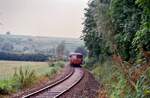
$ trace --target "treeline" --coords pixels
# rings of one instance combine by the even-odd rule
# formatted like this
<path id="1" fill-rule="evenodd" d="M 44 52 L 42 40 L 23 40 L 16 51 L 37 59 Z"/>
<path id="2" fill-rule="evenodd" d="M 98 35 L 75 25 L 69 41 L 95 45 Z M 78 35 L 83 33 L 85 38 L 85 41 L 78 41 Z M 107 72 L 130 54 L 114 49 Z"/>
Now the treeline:
<path id="1" fill-rule="evenodd" d="M 120 55 L 123 60 L 128 61 L 132 63 L 142 63 L 138 61 L 143 61 L 144 53 L 146 51 L 150 51 L 150 0 L 90 0 L 88 4 L 88 8 L 85 9 L 85 17 L 83 33 L 82 38 L 84 41 L 87 48 L 88 48 L 90 57 L 94 57 L 100 59 L 101 61 L 106 57 L 113 55 L 113 54 Z"/>
<path id="2" fill-rule="evenodd" d="M 4 52 L 0 52 L 0 60 L 10 60 L 23 61 L 47 61 L 49 59 L 49 55 L 39 54 L 26 54 L 16 53 Z"/>
<path id="3" fill-rule="evenodd" d="M 150 0 L 89 0 L 88 6 L 85 10 L 85 16 L 83 34 L 81 38 L 84 40 L 86 46 L 89 51 L 88 58 L 85 59 L 85 67 L 91 70 L 97 79 L 99 79 L 101 84 L 103 85 L 101 89 L 99 94 L 99 98 L 113 98 L 150 98 Z"/>

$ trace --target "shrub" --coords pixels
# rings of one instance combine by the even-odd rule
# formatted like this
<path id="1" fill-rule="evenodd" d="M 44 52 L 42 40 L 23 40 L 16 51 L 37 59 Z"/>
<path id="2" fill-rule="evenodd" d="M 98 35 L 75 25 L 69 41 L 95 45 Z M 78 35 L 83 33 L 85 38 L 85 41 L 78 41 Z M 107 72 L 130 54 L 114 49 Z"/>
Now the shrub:
<path id="1" fill-rule="evenodd" d="M 49 69 L 51 70 L 44 75 L 49 78 L 50 78 L 55 74 L 57 73 L 57 68 L 51 68 L 53 69 Z"/>
<path id="2" fill-rule="evenodd" d="M 91 68 L 92 70 L 94 66 L 93 65 L 98 61 L 93 57 L 86 57 L 84 61 L 85 61 L 85 64 L 83 66 L 86 68 L 91 70 Z"/>
<path id="3" fill-rule="evenodd" d="M 108 62 L 106 62 L 102 64 L 98 63 L 93 66 L 97 66 L 92 70 L 92 72 L 96 77 L 96 78 L 102 82 L 107 83 L 108 83 L 108 82 L 112 77 L 112 75 L 115 71 L 116 73 L 116 67 L 112 66 L 112 62 L 106 61 Z"/>
<path id="4" fill-rule="evenodd" d="M 65 62 L 63 61 L 56 61 L 58 62 L 49 63 L 49 67 L 61 67 L 62 68 L 65 64 Z"/>
<path id="5" fill-rule="evenodd" d="M 55 67 L 59 67 L 62 68 L 65 64 L 65 62 L 63 61 L 57 61 L 59 62 L 55 62 L 54 65 Z"/>
<path id="6" fill-rule="evenodd" d="M 45 76 L 50 78 L 55 74 L 59 71 L 57 70 L 60 70 L 63 66 L 64 68 L 65 62 L 63 61 L 59 61 L 55 62 L 50 65 L 49 64 L 50 69 L 45 75 Z"/>
<path id="7" fill-rule="evenodd" d="M 54 67 L 56 65 L 53 63 L 48 65 L 50 66 L 48 67 Z"/>

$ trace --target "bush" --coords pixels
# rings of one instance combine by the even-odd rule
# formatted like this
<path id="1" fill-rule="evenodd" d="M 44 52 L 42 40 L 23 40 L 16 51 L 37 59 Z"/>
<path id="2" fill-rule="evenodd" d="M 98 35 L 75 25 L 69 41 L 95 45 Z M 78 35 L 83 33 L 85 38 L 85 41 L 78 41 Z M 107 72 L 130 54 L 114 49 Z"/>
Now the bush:
<path id="1" fill-rule="evenodd" d="M 65 64 L 65 62 L 63 61 L 57 61 L 59 62 L 55 62 L 54 65 L 55 67 L 59 67 L 62 68 Z"/>
<path id="2" fill-rule="evenodd" d="M 51 68 L 45 75 L 45 76 L 50 78 L 55 74 L 59 71 L 57 70 L 59 70 L 64 67 L 65 63 L 64 61 L 58 61 L 56 62 L 55 62 L 49 65 L 50 69 Z"/>
<path id="3" fill-rule="evenodd" d="M 51 68 L 53 69 L 49 69 L 51 70 L 44 75 L 49 78 L 50 78 L 55 74 L 57 73 L 57 68 Z"/>
<path id="4" fill-rule="evenodd" d="M 90 70 L 94 68 L 94 66 L 92 66 L 96 63 L 96 59 L 93 57 L 88 58 L 90 57 L 86 57 L 84 61 L 85 61 L 85 64 L 83 65 L 85 68 L 90 69 Z"/>
<path id="5" fill-rule="evenodd" d="M 48 65 L 50 66 L 48 67 L 54 67 L 56 65 L 53 63 Z"/>
<path id="6" fill-rule="evenodd" d="M 62 68 L 65 64 L 65 62 L 63 61 L 56 61 L 58 62 L 49 63 L 49 67 L 61 67 Z"/>

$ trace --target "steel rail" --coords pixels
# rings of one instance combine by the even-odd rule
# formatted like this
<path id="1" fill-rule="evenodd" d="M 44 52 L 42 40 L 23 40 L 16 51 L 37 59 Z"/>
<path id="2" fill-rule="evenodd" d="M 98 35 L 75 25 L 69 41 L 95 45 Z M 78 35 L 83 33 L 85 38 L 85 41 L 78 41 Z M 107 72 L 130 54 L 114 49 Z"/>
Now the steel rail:
<path id="1" fill-rule="evenodd" d="M 62 82 L 66 80 L 71 76 L 72 76 L 72 75 L 74 72 L 74 68 L 73 68 L 68 75 L 61 79 L 52 84 L 49 85 L 45 87 L 33 92 L 26 95 L 24 95 L 20 98 L 28 98 L 34 95 L 44 91 L 45 90 L 53 87 L 60 84 Z"/>
<path id="2" fill-rule="evenodd" d="M 79 79 L 79 80 L 74 83 L 67 89 L 58 94 L 59 95 L 54 96 L 54 98 L 58 98 L 67 92 L 76 85 L 83 79 L 84 75 L 84 73 L 82 69 L 82 74 Z"/>

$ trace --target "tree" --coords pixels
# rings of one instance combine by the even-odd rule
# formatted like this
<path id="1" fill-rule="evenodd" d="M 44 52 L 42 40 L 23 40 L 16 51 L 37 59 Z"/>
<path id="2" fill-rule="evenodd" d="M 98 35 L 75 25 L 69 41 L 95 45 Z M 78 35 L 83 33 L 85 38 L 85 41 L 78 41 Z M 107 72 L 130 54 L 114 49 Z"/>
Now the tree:
<path id="1" fill-rule="evenodd" d="M 98 52 L 100 52 L 99 47 L 100 49 L 99 45 L 96 44 L 99 43 L 101 39 L 97 38 L 102 35 L 98 35 L 98 32 L 96 26 L 97 28 L 96 22 L 94 18 L 94 15 L 96 7 L 96 2 L 92 0 L 93 1 L 89 2 L 88 6 L 89 7 L 84 10 L 86 11 L 84 15 L 85 15 L 85 20 L 83 24 L 84 24 L 83 34 L 81 38 L 84 40 L 85 44 L 89 51 L 89 56 L 94 56 L 98 57 L 100 53 Z"/>
<path id="2" fill-rule="evenodd" d="M 8 43 L 3 43 L 2 48 L 1 46 L 2 51 L 10 51 L 8 52 L 13 51 L 13 47 L 14 48 L 12 44 Z"/>
<path id="3" fill-rule="evenodd" d="M 84 40 L 85 44 L 85 45 L 89 51 L 90 56 L 97 58 L 99 60 L 100 58 L 107 57 L 113 54 L 121 55 L 120 56 L 124 59 L 122 60 L 131 61 L 135 61 L 141 53 L 141 50 L 148 51 L 150 51 L 150 0 L 90 0 L 89 5 L 88 3 L 88 8 L 85 9 L 85 16 L 83 34 L 82 39 Z"/>
<path id="4" fill-rule="evenodd" d="M 142 10 L 141 20 L 140 29 L 136 32 L 135 37 L 133 40 L 133 45 L 138 51 L 141 47 L 142 48 L 146 51 L 150 51 L 150 0 L 136 0 L 136 4 L 138 4 L 138 5 Z"/>
<path id="5" fill-rule="evenodd" d="M 89 7 L 85 9 L 85 17 L 83 33 L 82 39 L 84 40 L 85 44 L 85 45 L 89 51 L 90 57 L 92 56 L 98 58 L 98 59 L 103 57 L 105 55 L 111 54 L 109 53 L 111 52 L 110 45 L 112 41 L 111 39 L 112 31 L 112 27 L 110 17 L 107 13 L 108 13 L 109 6 L 110 0 L 93 0 L 89 2 L 88 6 Z"/>
<path id="6" fill-rule="evenodd" d="M 6 32 L 6 35 L 10 35 L 11 34 L 8 30 L 8 32 Z"/>
<path id="7" fill-rule="evenodd" d="M 56 51 L 57 57 L 61 59 L 63 58 L 65 51 L 65 41 L 63 41 L 57 46 Z"/>
<path id="8" fill-rule="evenodd" d="M 132 42 L 134 38 L 136 32 L 139 30 L 141 22 L 141 8 L 140 8 L 135 4 L 135 0 L 112 0 L 111 7 L 110 12 L 111 10 L 111 13 L 112 21 L 114 25 L 115 33 L 114 37 L 118 50 L 119 54 L 123 57 L 126 59 L 124 60 L 129 60 L 131 58 L 135 58 L 136 56 L 136 54 L 134 48 L 132 46 Z"/>
<path id="9" fill-rule="evenodd" d="M 85 47 L 81 46 L 76 48 L 75 52 L 80 53 L 84 56 L 88 55 L 87 54 L 87 49 L 86 51 Z"/>

